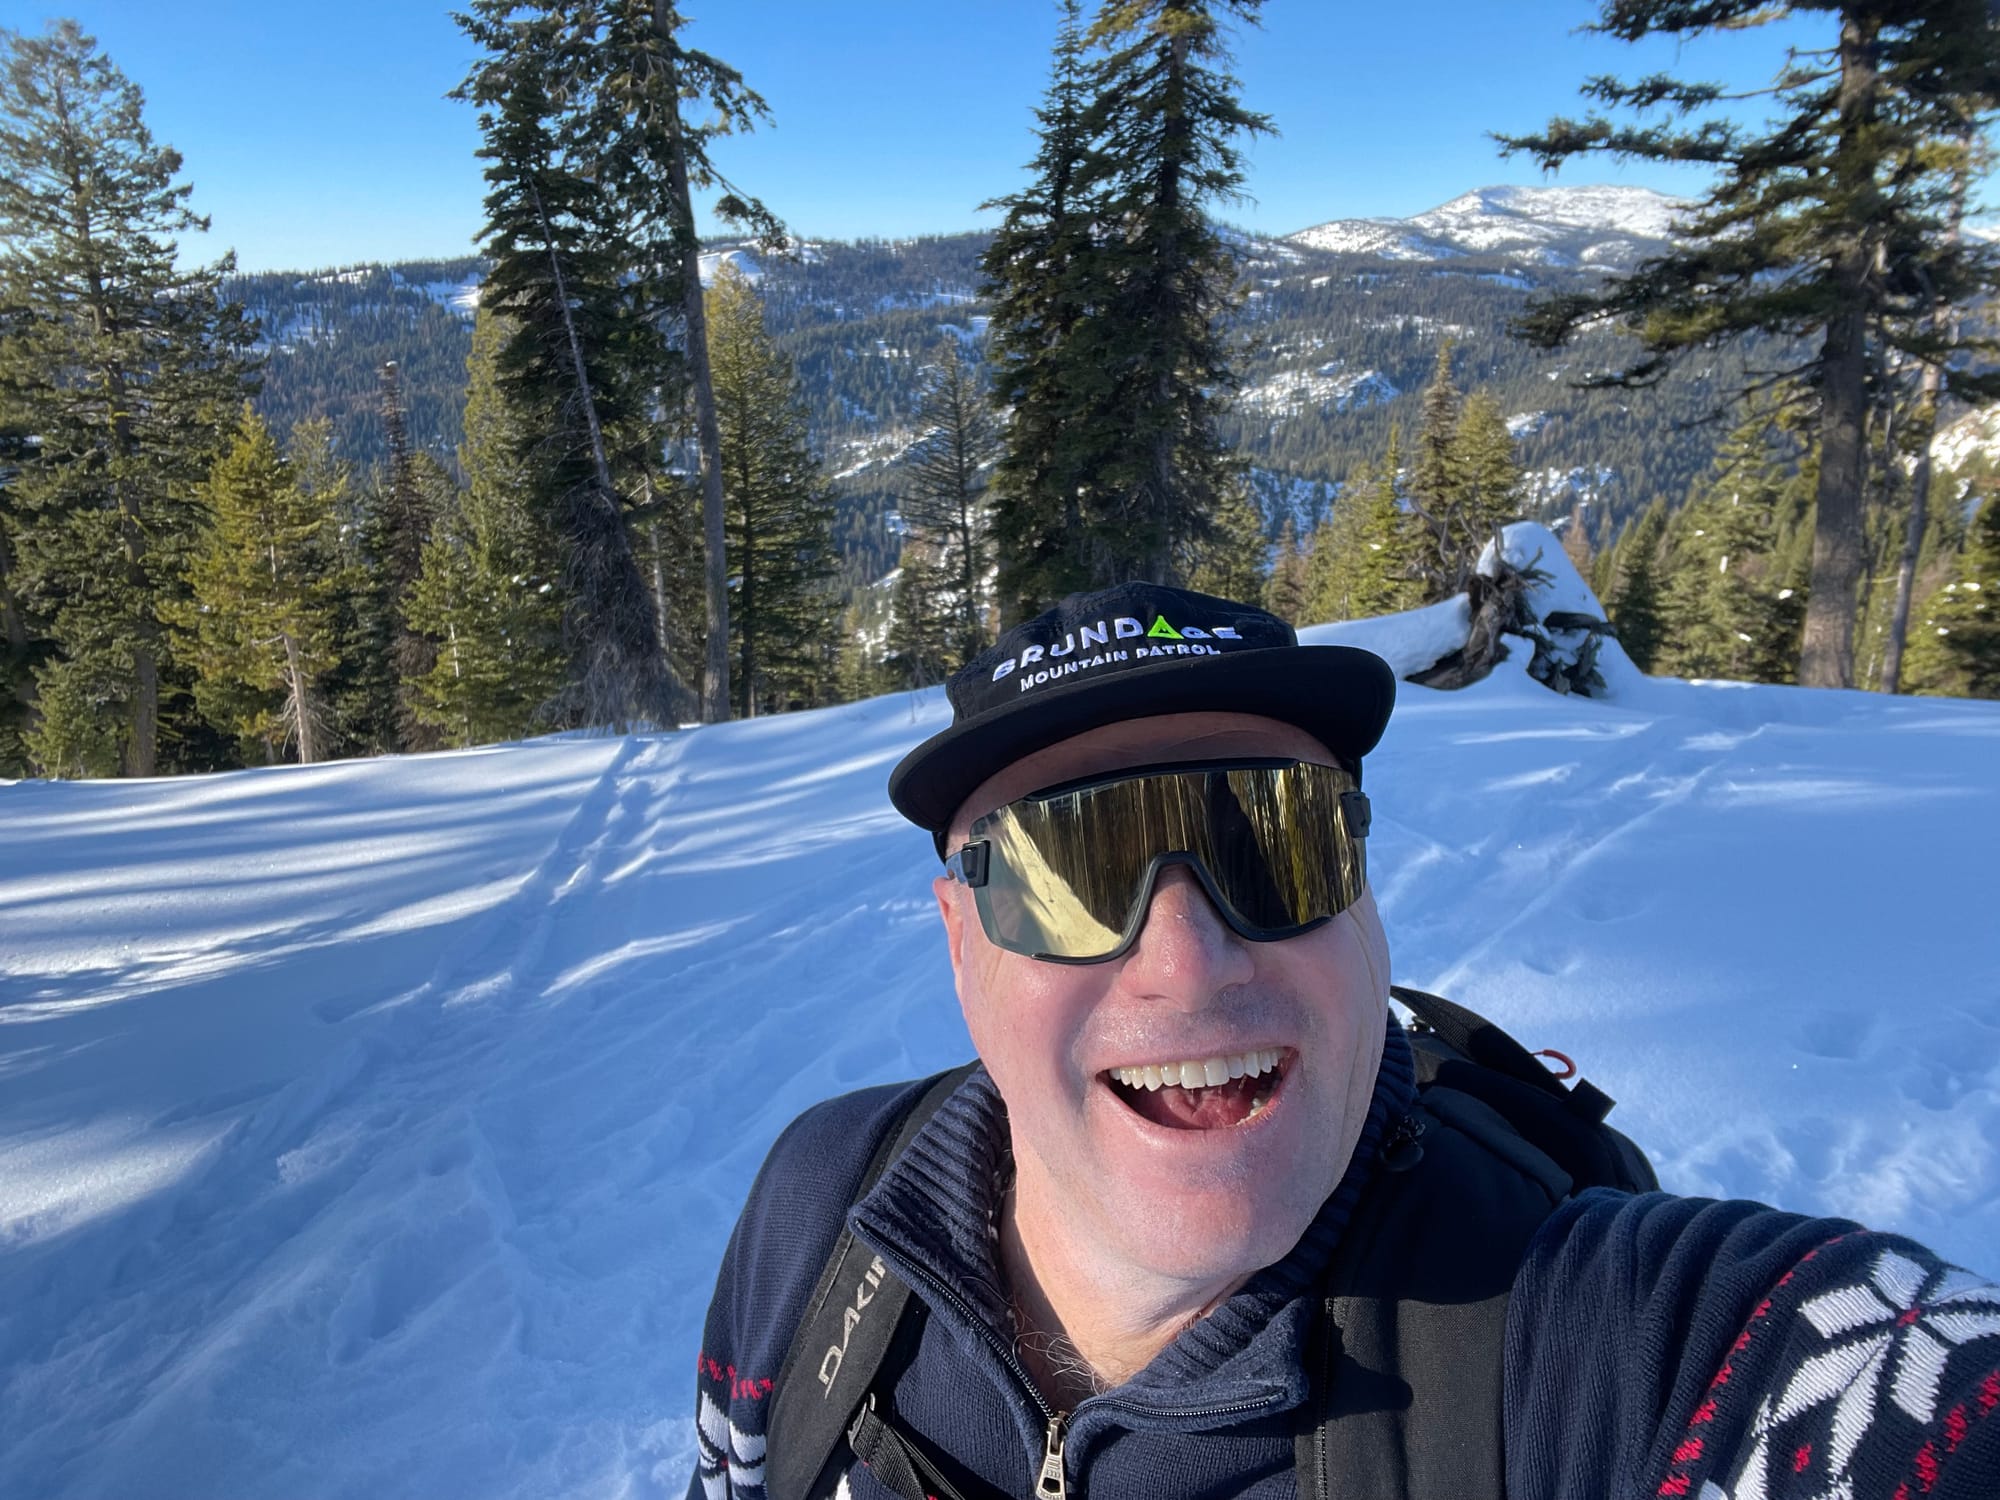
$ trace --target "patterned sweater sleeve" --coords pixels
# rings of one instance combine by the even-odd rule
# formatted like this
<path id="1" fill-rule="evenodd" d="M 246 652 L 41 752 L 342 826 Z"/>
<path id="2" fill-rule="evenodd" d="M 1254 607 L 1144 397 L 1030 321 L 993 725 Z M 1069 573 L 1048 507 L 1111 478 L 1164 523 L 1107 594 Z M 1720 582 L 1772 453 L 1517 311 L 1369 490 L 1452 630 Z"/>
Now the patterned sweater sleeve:
<path id="1" fill-rule="evenodd" d="M 1510 1302 L 1506 1352 L 1508 1493 L 1571 1500 L 1607 1495 L 1697 1500 L 1919 1500 L 1990 1500 L 2000 1493 L 2000 1289 L 1900 1237 L 1869 1232 L 1847 1221 L 1805 1218 L 1755 1205 L 1594 1190 L 1563 1207 L 1538 1235 Z"/>
<path id="2" fill-rule="evenodd" d="M 687 1500 L 763 1500 L 766 1423 L 770 1398 L 791 1339 L 845 1218 L 867 1164 L 889 1126 L 902 1115 L 905 1095 L 922 1084 L 878 1087 L 842 1096 L 809 1109 L 783 1131 L 759 1171 L 723 1255 L 697 1358 L 694 1423 L 698 1459 Z"/>

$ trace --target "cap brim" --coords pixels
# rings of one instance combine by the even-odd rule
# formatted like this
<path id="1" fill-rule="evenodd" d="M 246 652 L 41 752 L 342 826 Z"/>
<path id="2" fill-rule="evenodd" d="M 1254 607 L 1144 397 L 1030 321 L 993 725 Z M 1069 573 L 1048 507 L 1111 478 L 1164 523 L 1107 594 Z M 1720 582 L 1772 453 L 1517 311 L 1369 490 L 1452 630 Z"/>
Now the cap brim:
<path id="1" fill-rule="evenodd" d="M 1306 730 L 1342 759 L 1357 762 L 1380 740 L 1394 704 L 1396 676 L 1384 659 L 1359 647 L 1329 646 L 1279 647 L 1189 659 L 1179 658 L 1120 671 L 1117 675 L 1055 684 L 955 724 L 917 746 L 894 768 L 887 785 L 893 806 L 916 825 L 941 834 L 966 798 L 992 775 L 1025 756 L 1098 726 L 1136 718 L 1196 711 L 1236 712 L 1270 717 Z"/>

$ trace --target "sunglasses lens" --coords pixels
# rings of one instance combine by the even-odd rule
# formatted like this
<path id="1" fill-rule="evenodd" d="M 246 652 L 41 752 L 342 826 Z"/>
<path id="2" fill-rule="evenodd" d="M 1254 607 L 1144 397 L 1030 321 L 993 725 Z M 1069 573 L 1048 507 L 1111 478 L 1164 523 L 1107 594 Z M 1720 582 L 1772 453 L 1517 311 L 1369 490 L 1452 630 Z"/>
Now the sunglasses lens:
<path id="1" fill-rule="evenodd" d="M 1362 843 L 1349 835 L 1340 801 L 1355 783 L 1343 769 L 1297 762 L 1146 774 L 1035 795 L 998 810 L 973 829 L 990 847 L 985 883 L 975 893 L 987 937 L 1005 949 L 1035 956 L 1076 960 L 1107 957 L 1119 949 L 1150 894 L 1150 873 L 1157 857 L 1183 855 L 1198 864 L 1232 927 L 1253 939 L 1289 936 L 1352 905 L 1366 882 Z"/>

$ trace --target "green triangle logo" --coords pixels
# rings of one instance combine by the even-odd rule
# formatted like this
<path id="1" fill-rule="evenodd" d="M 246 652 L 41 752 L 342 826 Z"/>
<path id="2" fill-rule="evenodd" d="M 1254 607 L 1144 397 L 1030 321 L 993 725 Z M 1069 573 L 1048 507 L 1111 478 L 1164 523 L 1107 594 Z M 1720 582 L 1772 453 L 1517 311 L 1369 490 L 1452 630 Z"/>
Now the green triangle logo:
<path id="1" fill-rule="evenodd" d="M 1147 632 L 1148 638 L 1162 638 L 1178 640 L 1183 638 L 1180 632 L 1165 620 L 1164 616 L 1158 616 L 1152 628 Z"/>

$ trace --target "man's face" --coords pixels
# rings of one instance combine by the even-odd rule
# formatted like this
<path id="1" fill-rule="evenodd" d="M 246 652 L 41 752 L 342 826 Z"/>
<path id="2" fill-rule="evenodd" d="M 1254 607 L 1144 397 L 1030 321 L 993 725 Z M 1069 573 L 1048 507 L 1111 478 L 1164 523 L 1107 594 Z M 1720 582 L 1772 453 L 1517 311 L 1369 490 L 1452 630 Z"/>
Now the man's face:
<path id="1" fill-rule="evenodd" d="M 1159 877 L 1141 934 L 1121 958 L 1090 966 L 1048 963 L 1005 951 L 985 939 L 969 889 L 942 878 L 935 884 L 967 1027 L 1008 1108 L 1024 1234 L 1056 1234 L 1077 1253 L 1108 1260 L 1105 1269 L 1206 1286 L 1234 1282 L 1289 1251 L 1344 1172 L 1370 1101 L 1383 1043 L 1389 973 L 1386 942 L 1370 896 L 1308 934 L 1279 942 L 1248 942 L 1230 930 L 1186 868 L 1170 865 Z M 962 846 L 973 819 L 1041 787 L 1140 765 L 1274 756 L 1334 764 L 1326 748 L 1301 729 L 1252 715 L 1200 712 L 1107 725 L 1028 757 L 990 779 L 968 798 L 950 832 L 950 847 Z M 1111 1070 L 1229 1058 L 1278 1051 L 1277 1084 L 1254 1115 L 1216 1126 L 1155 1123 L 1167 1114 L 1111 1078 Z"/>

